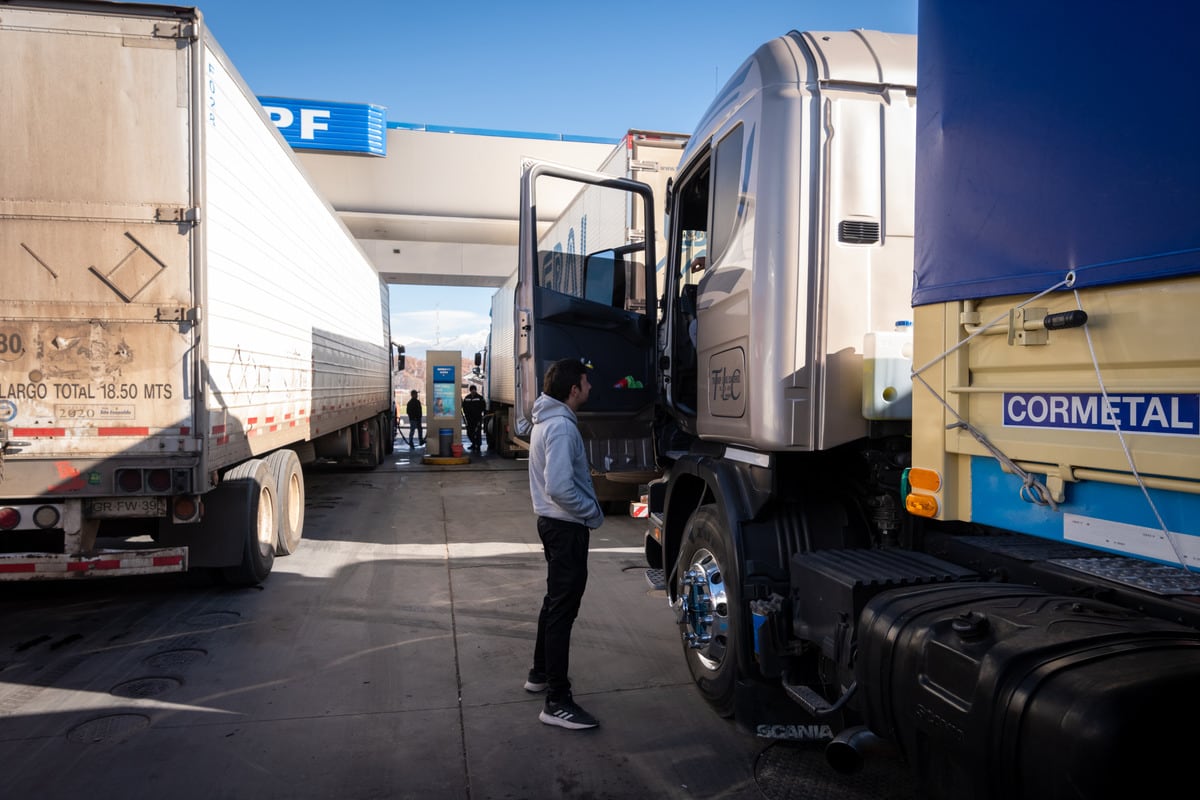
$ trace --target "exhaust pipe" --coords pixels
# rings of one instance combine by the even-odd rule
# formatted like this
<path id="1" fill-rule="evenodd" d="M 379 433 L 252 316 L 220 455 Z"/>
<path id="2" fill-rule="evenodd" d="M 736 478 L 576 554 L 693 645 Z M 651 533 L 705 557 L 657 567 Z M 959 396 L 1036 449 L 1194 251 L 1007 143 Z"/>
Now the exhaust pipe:
<path id="1" fill-rule="evenodd" d="M 866 727 L 858 726 L 842 730 L 827 746 L 825 752 L 827 761 L 834 770 L 843 774 L 850 774 L 860 771 L 867 755 L 893 757 L 897 754 L 896 745 L 879 737 Z"/>

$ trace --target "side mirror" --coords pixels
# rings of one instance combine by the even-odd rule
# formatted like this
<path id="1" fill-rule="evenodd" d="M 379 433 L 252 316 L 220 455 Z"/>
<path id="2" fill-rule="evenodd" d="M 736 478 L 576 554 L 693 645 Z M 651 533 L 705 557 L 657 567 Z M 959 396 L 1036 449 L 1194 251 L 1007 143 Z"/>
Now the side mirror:
<path id="1" fill-rule="evenodd" d="M 405 347 L 401 345 L 397 347 L 396 366 L 396 372 L 402 372 L 405 368 Z"/>

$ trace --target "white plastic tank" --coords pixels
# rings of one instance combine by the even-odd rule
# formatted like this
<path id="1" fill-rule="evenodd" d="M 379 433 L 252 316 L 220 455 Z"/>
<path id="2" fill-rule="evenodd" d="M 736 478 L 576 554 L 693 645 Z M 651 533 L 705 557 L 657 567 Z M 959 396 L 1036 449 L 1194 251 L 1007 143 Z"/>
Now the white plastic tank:
<path id="1" fill-rule="evenodd" d="M 913 351 L 912 320 L 900 320 L 895 323 L 894 331 L 883 332 L 868 332 L 864 338 L 864 369 L 862 411 L 865 418 L 872 420 L 888 420 L 911 419 L 912 411 L 912 355 Z"/>

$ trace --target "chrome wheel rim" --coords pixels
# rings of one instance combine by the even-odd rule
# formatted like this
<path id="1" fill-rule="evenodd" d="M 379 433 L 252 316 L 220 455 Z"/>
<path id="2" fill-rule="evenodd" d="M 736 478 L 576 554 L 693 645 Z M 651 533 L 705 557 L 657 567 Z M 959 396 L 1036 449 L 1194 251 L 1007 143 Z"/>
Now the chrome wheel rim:
<path id="1" fill-rule="evenodd" d="M 727 656 L 730 630 L 729 607 L 723 571 L 715 555 L 707 549 L 699 549 L 694 553 L 691 563 L 682 573 L 679 580 L 679 621 L 683 638 L 688 647 L 694 651 L 700 664 L 709 671 L 718 671 Z"/>

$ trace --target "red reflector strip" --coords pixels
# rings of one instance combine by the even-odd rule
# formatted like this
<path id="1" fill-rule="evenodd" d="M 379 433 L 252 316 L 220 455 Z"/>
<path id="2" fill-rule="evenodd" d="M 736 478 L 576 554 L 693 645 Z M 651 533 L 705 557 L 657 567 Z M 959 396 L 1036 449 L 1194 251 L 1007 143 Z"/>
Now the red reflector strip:
<path id="1" fill-rule="evenodd" d="M 96 570 L 118 569 L 121 565 L 121 561 L 116 559 L 109 559 L 107 560 L 102 560 L 79 562 L 71 562 L 66 565 L 67 571 L 72 572 L 78 572 Z"/>
<path id="2" fill-rule="evenodd" d="M 0 564 L 0 573 L 31 573 L 36 571 L 36 565 L 31 563 L 18 563 L 16 564 Z"/>
<path id="3" fill-rule="evenodd" d="M 214 425 L 212 428 L 212 434 L 220 434 L 226 432 L 226 426 L 222 424 L 223 425 Z"/>
<path id="4" fill-rule="evenodd" d="M 48 428 L 35 427 L 31 428 L 11 428 L 10 436 L 18 438 L 57 437 L 66 436 L 66 428 Z"/>
<path id="5" fill-rule="evenodd" d="M 149 427 L 103 427 L 97 429 L 98 436 L 149 436 Z"/>
<path id="6" fill-rule="evenodd" d="M 190 434 L 190 427 L 180 427 L 179 431 L 181 435 L 185 435 L 185 436 Z"/>
<path id="7" fill-rule="evenodd" d="M 222 436 L 218 438 L 216 444 L 219 445 L 224 445 L 229 443 L 231 437 L 227 436 Z"/>
<path id="8" fill-rule="evenodd" d="M 183 556 L 162 556 L 153 558 L 152 562 L 154 566 L 169 566 L 182 564 Z"/>

